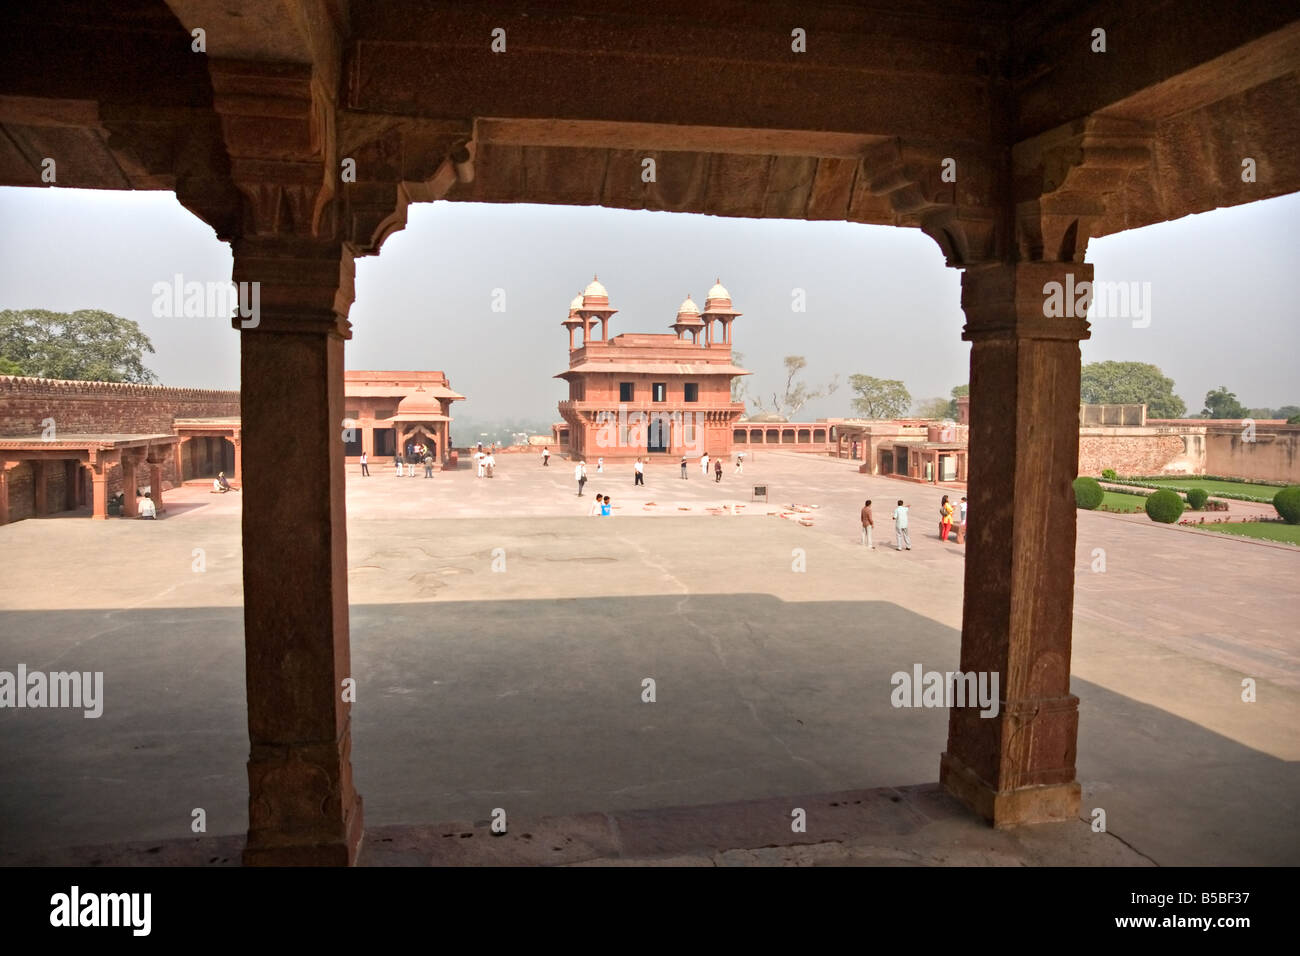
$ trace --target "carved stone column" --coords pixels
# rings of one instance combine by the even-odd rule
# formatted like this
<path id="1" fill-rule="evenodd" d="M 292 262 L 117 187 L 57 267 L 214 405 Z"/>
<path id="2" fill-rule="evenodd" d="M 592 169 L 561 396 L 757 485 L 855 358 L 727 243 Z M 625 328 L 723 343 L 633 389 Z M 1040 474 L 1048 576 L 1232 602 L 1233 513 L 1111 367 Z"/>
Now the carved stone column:
<path id="1" fill-rule="evenodd" d="M 248 456 L 241 455 L 244 607 L 249 733 L 249 834 L 243 861 L 248 864 L 293 865 L 345 865 L 354 861 L 362 833 L 362 802 L 353 785 L 350 757 L 350 703 L 343 700 L 343 681 L 350 677 L 343 443 L 343 356 L 353 279 L 352 256 L 341 244 L 293 238 L 260 238 L 235 241 L 234 281 L 260 282 L 261 311 L 256 325 L 241 330 L 241 444 L 248 444 Z"/>
<path id="2" fill-rule="evenodd" d="M 1078 701 L 1069 690 L 1076 524 L 1076 509 L 1071 482 L 1077 475 L 1080 340 L 1089 337 L 1083 317 L 1048 318 L 1044 313 L 1046 284 L 1091 281 L 1090 265 L 1034 262 L 970 266 L 963 275 L 962 303 L 968 320 L 963 338 L 971 342 L 969 496 L 972 519 L 967 544 L 960 671 L 997 674 L 999 683 L 997 716 L 981 716 L 980 706 L 952 707 L 947 748 L 941 759 L 940 779 L 945 788 L 998 827 L 1072 818 L 1078 810 L 1081 789 L 1075 779 Z"/>
<path id="3" fill-rule="evenodd" d="M 108 464 L 102 457 L 92 454 L 91 459 L 86 466 L 90 474 L 92 485 L 92 518 L 98 520 L 105 520 L 108 516 L 107 470 Z"/>

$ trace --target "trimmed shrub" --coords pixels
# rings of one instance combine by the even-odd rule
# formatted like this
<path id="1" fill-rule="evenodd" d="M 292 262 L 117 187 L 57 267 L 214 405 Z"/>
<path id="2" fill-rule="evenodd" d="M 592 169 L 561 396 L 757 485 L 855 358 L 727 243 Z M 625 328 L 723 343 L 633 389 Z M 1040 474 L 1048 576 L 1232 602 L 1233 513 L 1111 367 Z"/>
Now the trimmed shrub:
<path id="1" fill-rule="evenodd" d="M 1176 492 L 1166 489 L 1157 491 L 1148 497 L 1145 504 L 1145 509 L 1148 517 L 1155 521 L 1165 523 L 1173 523 L 1177 521 L 1185 509 L 1185 502 Z"/>
<path id="2" fill-rule="evenodd" d="M 1274 496 L 1273 503 L 1275 508 L 1284 521 L 1289 524 L 1300 524 L 1300 486 L 1291 486 L 1281 490 Z"/>
<path id="3" fill-rule="evenodd" d="M 1077 477 L 1073 483 L 1077 507 L 1086 510 L 1095 510 L 1101 503 L 1104 497 L 1104 491 L 1096 479 L 1089 477 Z"/>
<path id="4" fill-rule="evenodd" d="M 1186 499 L 1189 507 L 1193 510 L 1199 511 L 1203 509 L 1209 496 L 1206 490 L 1199 488 L 1192 488 L 1186 494 Z"/>
<path id="5" fill-rule="evenodd" d="M 1101 477 L 1106 480 L 1114 480 L 1118 478 L 1117 472 L 1113 469 L 1106 468 L 1102 470 Z"/>

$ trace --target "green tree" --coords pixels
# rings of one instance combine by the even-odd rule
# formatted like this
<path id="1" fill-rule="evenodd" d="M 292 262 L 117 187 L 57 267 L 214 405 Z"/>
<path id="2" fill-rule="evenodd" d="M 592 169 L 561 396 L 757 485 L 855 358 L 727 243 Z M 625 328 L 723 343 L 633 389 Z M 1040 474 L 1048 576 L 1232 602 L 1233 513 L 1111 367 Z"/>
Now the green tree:
<path id="1" fill-rule="evenodd" d="M 915 406 L 915 416 L 922 419 L 941 420 L 955 418 L 949 411 L 952 404 L 949 400 L 938 397 L 918 401 Z"/>
<path id="2" fill-rule="evenodd" d="M 1203 418 L 1216 419 L 1240 419 L 1249 417 L 1249 412 L 1237 399 L 1234 393 L 1228 391 L 1226 386 L 1221 386 L 1217 389 L 1206 392 L 1205 405 L 1201 413 Z"/>
<path id="3" fill-rule="evenodd" d="M 151 342 L 134 321 L 99 310 L 82 310 L 70 313 L 59 313 L 42 310 L 0 310 L 0 356 L 20 366 L 27 375 L 47 378 L 125 382 L 149 384 L 157 382 L 157 377 L 143 363 L 144 354 L 154 352 Z"/>
<path id="4" fill-rule="evenodd" d="M 873 419 L 889 419 L 901 417 L 912 404 L 912 399 L 901 380 L 885 380 L 862 374 L 856 374 L 849 377 L 849 383 L 856 396 L 852 403 L 853 410 L 864 418 Z"/>
<path id="5" fill-rule="evenodd" d="M 0 375 L 5 375 L 20 376 L 25 374 L 20 366 L 15 362 L 5 357 L 0 356 Z"/>
<path id="6" fill-rule="evenodd" d="M 1081 377 L 1081 400 L 1088 404 L 1147 404 L 1147 415 L 1152 418 L 1180 418 L 1186 413 L 1186 403 L 1173 393 L 1174 381 L 1164 376 L 1157 366 L 1145 363 L 1104 361 L 1083 365 Z"/>
<path id="7" fill-rule="evenodd" d="M 958 398 L 969 396 L 969 384 L 963 384 L 954 387 L 951 391 L 952 400 L 949 402 L 948 411 L 946 417 L 955 421 L 959 420 Z"/>
<path id="8" fill-rule="evenodd" d="M 817 389 L 809 389 L 805 383 L 796 383 L 795 379 L 808 364 L 803 356 L 790 355 L 785 357 L 783 362 L 787 375 L 787 379 L 783 396 L 773 392 L 770 408 L 760 397 L 755 396 L 753 402 L 760 412 L 773 414 L 784 417 L 788 420 L 809 402 L 832 394 L 839 388 L 838 376 L 834 376 L 827 384 Z"/>

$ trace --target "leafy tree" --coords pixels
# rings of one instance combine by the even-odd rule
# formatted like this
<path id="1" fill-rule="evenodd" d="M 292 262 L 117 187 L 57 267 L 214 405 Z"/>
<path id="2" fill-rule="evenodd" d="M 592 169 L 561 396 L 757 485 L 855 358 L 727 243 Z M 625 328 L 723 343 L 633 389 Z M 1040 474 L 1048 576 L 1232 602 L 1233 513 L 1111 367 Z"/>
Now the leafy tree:
<path id="1" fill-rule="evenodd" d="M 924 419 L 942 420 L 956 417 L 950 414 L 950 408 L 953 403 L 940 397 L 921 400 L 916 403 L 915 410 L 916 417 Z"/>
<path id="2" fill-rule="evenodd" d="M 1081 400 L 1088 404 L 1146 404 L 1150 418 L 1180 418 L 1186 413 L 1186 403 L 1173 393 L 1174 381 L 1164 376 L 1157 366 L 1145 363 L 1105 361 L 1084 364 L 1081 377 Z"/>
<path id="3" fill-rule="evenodd" d="M 1255 419 L 1277 419 L 1286 420 L 1300 414 L 1300 406 L 1288 405 L 1277 408 L 1269 408 L 1265 407 L 1249 409 L 1248 416 Z"/>
<path id="4" fill-rule="evenodd" d="M 888 419 L 901 417 L 912 404 L 912 399 L 901 380 L 885 380 L 862 374 L 850 375 L 849 382 L 850 386 L 857 396 L 852 403 L 853 410 L 864 418 L 873 419 Z"/>
<path id="5" fill-rule="evenodd" d="M 787 375 L 787 379 L 784 394 L 780 396 L 773 392 L 770 408 L 756 395 L 753 403 L 761 412 L 784 416 L 788 419 L 793 416 L 808 402 L 833 394 L 839 387 L 838 376 L 834 376 L 826 385 L 811 391 L 805 383 L 796 383 L 795 379 L 807 365 L 806 359 L 802 356 L 791 355 L 784 358 L 784 365 Z"/>
<path id="6" fill-rule="evenodd" d="M 1237 399 L 1234 393 L 1229 392 L 1225 386 L 1221 386 L 1217 389 L 1207 392 L 1205 400 L 1205 408 L 1201 411 L 1202 418 L 1219 419 L 1240 419 L 1249 417 L 1249 412 Z"/>
<path id="7" fill-rule="evenodd" d="M 157 382 L 157 377 L 143 363 L 144 353 L 154 353 L 153 346 L 136 322 L 99 310 L 82 310 L 70 313 L 57 313 L 44 310 L 0 310 L 0 356 L 20 366 L 26 375 L 49 378 L 125 382 L 149 384 Z"/>
<path id="8" fill-rule="evenodd" d="M 969 396 L 969 384 L 954 386 L 951 392 L 952 399 L 949 403 L 948 410 L 946 417 L 955 421 L 959 420 L 958 399 Z"/>
<path id="9" fill-rule="evenodd" d="M 5 357 L 0 356 L 0 375 L 7 375 L 20 376 L 25 374 L 20 366 L 15 362 Z"/>

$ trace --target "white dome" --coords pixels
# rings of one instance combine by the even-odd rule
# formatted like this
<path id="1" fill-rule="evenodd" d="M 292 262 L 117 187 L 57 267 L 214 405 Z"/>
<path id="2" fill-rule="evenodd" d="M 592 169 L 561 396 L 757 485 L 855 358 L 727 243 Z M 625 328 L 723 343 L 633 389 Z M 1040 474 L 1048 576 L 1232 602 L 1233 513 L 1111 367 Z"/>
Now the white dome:
<path id="1" fill-rule="evenodd" d="M 686 299 L 680 306 L 678 314 L 690 314 L 699 315 L 699 309 L 688 294 Z"/>
<path id="2" fill-rule="evenodd" d="M 593 281 L 588 285 L 584 291 L 584 296 L 599 296 L 608 297 L 607 289 L 593 276 Z"/>
<path id="3" fill-rule="evenodd" d="M 570 306 L 571 311 L 581 309 L 583 305 L 583 294 L 580 293 L 571 301 Z"/>
<path id="4" fill-rule="evenodd" d="M 730 300 L 730 295 L 726 288 L 722 286 L 719 279 L 717 283 L 710 289 L 707 295 L 707 299 L 723 299 Z"/>

